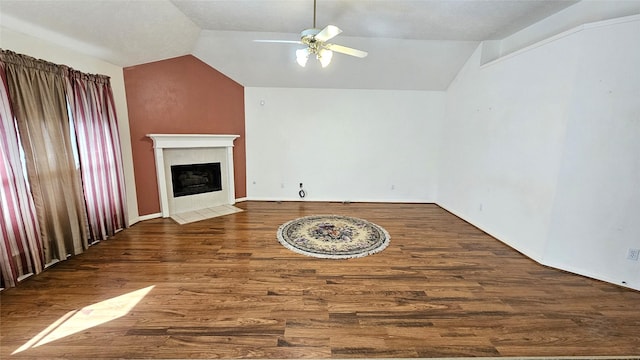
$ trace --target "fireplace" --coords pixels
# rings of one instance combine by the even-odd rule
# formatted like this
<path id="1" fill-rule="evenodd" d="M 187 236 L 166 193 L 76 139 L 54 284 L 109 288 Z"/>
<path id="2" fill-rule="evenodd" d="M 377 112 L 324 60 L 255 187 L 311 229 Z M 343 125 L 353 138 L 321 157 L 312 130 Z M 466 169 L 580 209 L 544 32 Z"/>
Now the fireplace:
<path id="1" fill-rule="evenodd" d="M 171 169 L 173 196 L 178 197 L 218 191 L 222 190 L 220 162 L 214 163 L 195 164 L 177 165 L 171 165 Z"/>
<path id="2" fill-rule="evenodd" d="M 235 204 L 235 193 L 233 163 L 233 142 L 239 135 L 189 134 L 147 134 L 153 141 L 161 216 L 166 217 L 176 214 L 203 209 L 226 204 L 231 205 Z M 174 181 L 174 169 L 181 170 L 180 165 L 193 164 L 198 166 L 183 176 L 183 182 L 179 182 L 180 176 L 178 173 L 178 182 Z M 176 183 L 184 185 L 182 190 L 173 188 Z M 207 168 L 213 168 L 214 175 L 209 174 Z M 179 194 L 174 195 L 177 189 Z M 204 168 L 199 167 L 204 164 Z"/>

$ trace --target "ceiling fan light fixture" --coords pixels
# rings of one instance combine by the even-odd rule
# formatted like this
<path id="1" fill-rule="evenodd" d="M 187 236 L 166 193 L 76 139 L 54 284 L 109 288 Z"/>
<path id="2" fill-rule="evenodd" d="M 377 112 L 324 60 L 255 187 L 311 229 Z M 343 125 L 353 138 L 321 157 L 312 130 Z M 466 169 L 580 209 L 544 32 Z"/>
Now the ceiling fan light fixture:
<path id="1" fill-rule="evenodd" d="M 320 62 L 322 67 L 324 68 L 328 66 L 331 62 L 333 54 L 333 51 L 326 49 L 321 49 L 318 54 L 318 59 Z"/>
<path id="2" fill-rule="evenodd" d="M 315 55 L 316 59 L 321 63 L 322 68 L 326 67 L 331 63 L 334 52 L 362 58 L 367 57 L 367 52 L 327 42 L 343 31 L 334 25 L 328 25 L 322 29 L 316 28 L 316 0 L 314 0 L 314 9 L 313 28 L 306 29 L 301 32 L 299 41 L 285 40 L 255 40 L 253 41 L 262 42 L 290 43 L 306 45 L 306 48 L 296 50 L 296 62 L 302 67 L 306 67 L 307 62 L 310 55 Z"/>
<path id="3" fill-rule="evenodd" d="M 306 49 L 298 49 L 296 52 L 296 60 L 298 64 L 302 67 L 305 67 L 308 60 L 309 54 L 308 48 L 304 48 Z"/>

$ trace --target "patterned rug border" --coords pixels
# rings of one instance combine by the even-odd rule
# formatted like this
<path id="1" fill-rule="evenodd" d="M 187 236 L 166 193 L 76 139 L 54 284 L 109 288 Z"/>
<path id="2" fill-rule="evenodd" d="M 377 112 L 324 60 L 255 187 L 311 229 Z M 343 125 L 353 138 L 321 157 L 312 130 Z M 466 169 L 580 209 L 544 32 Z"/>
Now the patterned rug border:
<path id="1" fill-rule="evenodd" d="M 351 216 L 334 214 L 323 214 L 319 215 L 311 215 L 299 217 L 280 225 L 277 231 L 277 239 L 282 246 L 296 253 L 311 257 L 326 259 L 343 259 L 360 258 L 375 254 L 380 252 L 387 248 L 390 243 L 391 238 L 386 229 L 368 220 L 363 219 Z M 381 245 L 375 249 L 363 252 L 359 254 L 337 255 L 309 252 L 298 248 L 292 245 L 285 240 L 283 234 L 284 229 L 289 225 L 301 219 L 311 218 L 315 218 L 318 217 L 338 217 L 354 219 L 355 220 L 367 222 L 381 231 L 384 235 L 385 239 Z"/>

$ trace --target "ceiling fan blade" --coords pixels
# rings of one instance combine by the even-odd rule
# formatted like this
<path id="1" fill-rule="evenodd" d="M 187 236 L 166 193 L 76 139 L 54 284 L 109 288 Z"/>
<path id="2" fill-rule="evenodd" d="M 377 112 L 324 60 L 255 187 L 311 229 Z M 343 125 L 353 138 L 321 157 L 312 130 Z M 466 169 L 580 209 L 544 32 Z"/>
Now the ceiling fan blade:
<path id="1" fill-rule="evenodd" d="M 302 42 L 300 41 L 282 40 L 253 40 L 254 42 L 267 43 L 279 43 L 296 44 L 302 44 Z"/>
<path id="2" fill-rule="evenodd" d="M 328 25 L 317 34 L 314 37 L 316 41 L 325 42 L 341 33 L 343 31 L 336 26 L 332 25 Z"/>
<path id="3" fill-rule="evenodd" d="M 324 44 L 324 47 L 335 52 L 336 52 L 357 57 L 362 58 L 366 57 L 369 54 L 365 51 L 364 51 L 347 47 L 339 45 L 333 44 Z"/>

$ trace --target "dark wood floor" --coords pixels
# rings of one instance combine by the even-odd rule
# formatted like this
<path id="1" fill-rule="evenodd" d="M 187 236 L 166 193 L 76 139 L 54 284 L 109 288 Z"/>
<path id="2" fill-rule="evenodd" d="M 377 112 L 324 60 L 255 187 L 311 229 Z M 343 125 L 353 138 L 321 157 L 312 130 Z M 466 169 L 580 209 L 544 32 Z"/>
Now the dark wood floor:
<path id="1" fill-rule="evenodd" d="M 543 267 L 442 209 L 432 204 L 370 204 L 245 202 L 238 204 L 245 212 L 181 226 L 166 218 L 142 222 L 29 280 L 1 293 L 1 359 L 30 357 L 51 358 L 332 358 L 506 356 L 640 356 L 640 292 Z M 343 214 L 367 219 L 387 229 L 392 238 L 389 248 L 378 254 L 358 259 L 332 260 L 312 258 L 290 252 L 276 241 L 277 226 L 296 217 L 315 214 Z"/>

